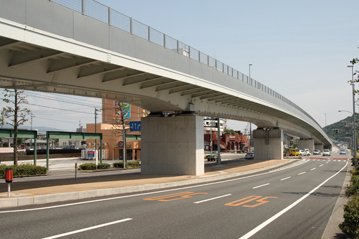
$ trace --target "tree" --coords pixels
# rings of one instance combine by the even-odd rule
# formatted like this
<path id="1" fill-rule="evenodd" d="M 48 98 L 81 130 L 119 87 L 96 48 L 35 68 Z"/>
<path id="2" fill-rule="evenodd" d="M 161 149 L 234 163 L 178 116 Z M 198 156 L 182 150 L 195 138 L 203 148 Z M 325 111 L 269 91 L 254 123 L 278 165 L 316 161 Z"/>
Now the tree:
<path id="1" fill-rule="evenodd" d="M 30 113 L 29 109 L 23 107 L 23 105 L 28 103 L 26 97 L 23 95 L 24 91 L 20 91 L 16 89 L 6 89 L 2 100 L 8 105 L 3 107 L 1 115 L 3 115 L 2 120 L 2 124 L 6 123 L 14 128 L 14 133 L 13 141 L 14 155 L 14 165 L 18 165 L 18 130 L 19 126 L 23 125 L 27 121 L 28 121 L 27 117 Z"/>
<path id="2" fill-rule="evenodd" d="M 121 129 L 122 131 L 123 151 L 123 168 L 126 168 L 126 124 L 125 120 L 129 118 L 130 110 L 130 104 L 121 102 L 117 102 L 117 106 L 116 115 L 114 119 L 113 127 L 116 131 L 117 130 Z"/>

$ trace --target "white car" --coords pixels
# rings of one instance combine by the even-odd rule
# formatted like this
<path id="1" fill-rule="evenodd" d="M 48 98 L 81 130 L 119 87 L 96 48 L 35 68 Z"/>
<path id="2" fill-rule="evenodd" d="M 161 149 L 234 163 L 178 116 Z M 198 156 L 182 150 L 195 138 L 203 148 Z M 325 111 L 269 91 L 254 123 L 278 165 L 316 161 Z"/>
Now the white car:
<path id="1" fill-rule="evenodd" d="M 328 149 L 324 149 L 324 152 L 323 150 L 322 156 L 331 156 L 331 151 Z"/>

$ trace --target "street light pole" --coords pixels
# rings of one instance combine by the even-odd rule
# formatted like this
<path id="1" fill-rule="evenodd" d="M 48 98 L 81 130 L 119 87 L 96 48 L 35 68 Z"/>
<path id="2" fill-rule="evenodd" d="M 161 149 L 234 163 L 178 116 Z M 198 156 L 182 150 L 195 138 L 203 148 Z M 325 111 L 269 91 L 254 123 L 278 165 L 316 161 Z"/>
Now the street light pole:
<path id="1" fill-rule="evenodd" d="M 249 128 L 249 137 L 250 135 L 249 142 L 249 147 L 248 152 L 251 152 L 252 142 L 252 131 L 251 122 L 248 123 L 250 123 Z M 251 68 L 252 64 L 249 64 L 249 81 L 251 81 Z"/>
<path id="2" fill-rule="evenodd" d="M 355 141 L 356 140 L 354 135 L 355 129 L 356 131 L 355 126 L 355 124 L 353 124 L 352 141 L 352 154 L 354 158 L 354 151 L 355 153 L 354 149 Z M 346 112 L 350 114 L 350 116 L 351 114 L 353 119 L 353 113 L 347 110 L 338 110 L 338 112 Z"/>
<path id="3" fill-rule="evenodd" d="M 353 112 L 353 142 L 354 140 L 353 149 L 354 153 L 353 151 L 354 164 L 356 165 L 356 154 L 357 150 L 356 133 L 356 120 L 355 103 L 355 92 L 354 75 L 354 64 L 350 65 L 347 66 L 351 68 L 352 79 L 351 80 L 352 90 L 352 94 Z"/>

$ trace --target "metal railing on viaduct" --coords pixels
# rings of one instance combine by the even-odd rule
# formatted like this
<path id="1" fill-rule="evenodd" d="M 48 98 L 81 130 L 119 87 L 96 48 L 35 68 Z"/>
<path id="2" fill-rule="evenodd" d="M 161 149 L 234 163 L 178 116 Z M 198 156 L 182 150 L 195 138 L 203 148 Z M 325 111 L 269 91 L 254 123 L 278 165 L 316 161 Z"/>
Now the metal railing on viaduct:
<path id="1" fill-rule="evenodd" d="M 9 1 L 1 0 L 0 18 L 4 35 L 0 33 L 0 59 L 11 59 L 6 63 L 0 61 L 0 86 L 5 87 L 15 86 L 21 88 L 56 92 L 71 93 L 99 97 L 107 97 L 120 92 L 142 106 L 157 105 L 151 109 L 164 109 L 169 105 L 182 109 L 194 101 L 197 113 L 212 116 L 218 112 L 218 116 L 241 120 L 271 122 L 271 126 L 277 126 L 286 130 L 295 128 L 294 132 L 307 131 L 302 136 L 315 138 L 315 141 L 330 147 L 331 141 L 315 119 L 297 105 L 274 90 L 216 59 L 180 41 L 94 0 L 77 0 Z M 20 32 L 32 34 L 24 37 L 9 28 L 9 24 Z M 81 92 L 85 88 L 100 94 L 91 95 L 91 91 Z M 65 92 L 60 89 L 72 86 L 71 91 Z M 32 88 L 24 82 L 37 82 Z M 34 68 L 44 72 L 34 73 Z M 63 20 L 61 24 L 52 19 Z M 13 24 L 7 20 L 17 22 Z M 14 79 L 18 82 L 23 82 L 15 84 Z M 261 126 L 267 126 L 264 122 Z M 85 78 L 90 80 L 84 82 Z"/>

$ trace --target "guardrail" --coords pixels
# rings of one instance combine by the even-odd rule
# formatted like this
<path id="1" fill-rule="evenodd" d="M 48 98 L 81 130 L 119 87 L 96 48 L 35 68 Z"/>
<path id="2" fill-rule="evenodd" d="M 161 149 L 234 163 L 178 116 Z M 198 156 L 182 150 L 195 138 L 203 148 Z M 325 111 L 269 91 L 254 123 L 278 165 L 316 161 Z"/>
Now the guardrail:
<path id="1" fill-rule="evenodd" d="M 111 26 L 121 29 L 129 33 L 137 36 L 170 50 L 176 51 L 177 53 L 213 68 L 236 79 L 240 80 L 257 89 L 276 98 L 281 100 L 295 108 L 304 114 L 316 123 L 320 127 L 316 120 L 301 108 L 285 97 L 261 83 L 216 59 L 182 42 L 132 18 L 94 0 L 48 0 L 71 9 L 85 15 L 96 19 Z"/>

